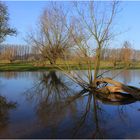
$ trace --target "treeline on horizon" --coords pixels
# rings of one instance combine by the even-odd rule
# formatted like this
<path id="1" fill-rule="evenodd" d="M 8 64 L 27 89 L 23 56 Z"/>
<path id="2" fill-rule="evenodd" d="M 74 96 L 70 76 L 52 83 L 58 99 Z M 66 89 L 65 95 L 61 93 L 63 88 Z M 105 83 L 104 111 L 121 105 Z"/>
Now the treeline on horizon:
<path id="1" fill-rule="evenodd" d="M 20 62 L 25 61 L 29 62 L 38 61 L 47 61 L 47 59 L 45 59 L 40 51 L 37 47 L 24 45 L 8 44 L 1 44 L 0 49 L 0 61 L 3 62 L 11 63 L 19 61 Z M 122 47 L 118 48 L 104 47 L 102 50 L 101 55 L 101 59 L 102 61 L 106 61 L 113 62 L 114 64 L 118 62 L 125 62 L 129 63 L 134 62 L 139 62 L 140 60 L 140 50 L 133 49 L 128 41 L 125 41 Z M 76 61 L 78 64 L 81 63 L 82 52 L 79 51 L 81 50 L 69 50 L 66 52 L 67 56 L 67 60 L 70 61 Z M 93 54 L 92 56 L 88 56 L 89 58 L 93 60 L 95 59 L 95 55 Z M 79 54 L 81 56 L 80 59 L 78 58 Z M 63 57 L 59 60 L 63 61 Z M 84 59 L 84 56 L 83 57 Z"/>

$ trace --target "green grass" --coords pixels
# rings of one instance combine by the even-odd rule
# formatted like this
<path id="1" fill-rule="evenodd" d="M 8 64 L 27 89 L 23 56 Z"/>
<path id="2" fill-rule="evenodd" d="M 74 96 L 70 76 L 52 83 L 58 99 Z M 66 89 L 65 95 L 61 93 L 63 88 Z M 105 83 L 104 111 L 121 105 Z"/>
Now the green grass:
<path id="1" fill-rule="evenodd" d="M 44 70 L 48 70 L 48 67 L 41 67 L 33 66 L 32 64 L 28 64 L 24 63 L 25 64 L 18 63 L 14 64 L 16 63 L 12 64 L 7 64 L 1 65 L 0 63 L 0 71 L 31 71 Z"/>
<path id="2" fill-rule="evenodd" d="M 0 63 L 0 71 L 43 71 L 47 70 L 58 69 L 57 67 L 52 67 L 51 65 L 47 64 L 44 66 L 37 66 L 33 64 L 35 63 L 27 62 L 29 63 L 25 62 L 27 63 L 23 62 L 17 62 L 15 63 Z M 116 64 L 118 65 L 114 68 L 111 63 L 112 62 L 103 62 L 102 60 L 100 69 L 122 69 L 126 66 L 122 63 Z M 86 64 L 82 64 L 80 65 L 73 63 L 74 64 L 70 63 L 69 66 L 70 64 L 70 69 L 77 70 L 86 70 L 88 68 Z M 134 63 L 132 63 L 132 65 L 126 69 L 140 69 L 140 63 L 136 62 Z M 66 69 L 67 69 L 66 65 L 62 64 L 63 63 L 59 64 L 61 63 L 58 64 L 61 65 L 61 68 Z M 92 69 L 94 69 L 94 66 L 92 66 Z"/>

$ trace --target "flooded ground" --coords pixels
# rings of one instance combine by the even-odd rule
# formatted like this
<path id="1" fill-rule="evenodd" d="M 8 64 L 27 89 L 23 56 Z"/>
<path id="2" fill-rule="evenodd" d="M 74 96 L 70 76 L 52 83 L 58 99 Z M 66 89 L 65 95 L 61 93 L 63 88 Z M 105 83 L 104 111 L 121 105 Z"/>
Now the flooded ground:
<path id="1" fill-rule="evenodd" d="M 124 104 L 113 104 L 109 102 L 104 102 L 95 98 L 94 98 L 93 94 L 88 93 L 83 96 L 76 96 L 85 91 L 78 85 L 74 83 L 64 75 L 60 72 L 50 71 L 52 72 L 0 72 L 0 95 L 6 98 L 7 101 L 15 103 L 17 105 L 13 108 L 5 108 L 1 105 L 0 112 L 0 138 L 140 138 L 140 101 L 130 102 Z M 122 82 L 135 86 L 140 87 L 140 70 L 129 70 L 122 72 L 118 76 L 119 70 L 110 72 L 105 75 L 111 77 L 116 76 L 115 79 Z M 79 71 L 80 74 L 87 72 L 85 71 Z"/>

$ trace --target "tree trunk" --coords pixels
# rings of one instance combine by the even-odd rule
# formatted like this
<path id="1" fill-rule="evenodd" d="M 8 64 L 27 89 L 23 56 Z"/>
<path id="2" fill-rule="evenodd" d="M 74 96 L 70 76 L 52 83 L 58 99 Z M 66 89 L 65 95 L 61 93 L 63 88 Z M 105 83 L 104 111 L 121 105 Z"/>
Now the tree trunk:
<path id="1" fill-rule="evenodd" d="M 126 85 L 120 82 L 113 80 L 110 78 L 104 78 L 100 79 L 96 79 L 96 81 L 95 81 L 97 85 L 101 84 L 102 83 L 108 83 L 113 85 L 115 86 L 107 86 L 100 89 L 98 90 L 100 91 L 107 90 L 105 92 L 109 91 L 110 93 L 113 92 L 125 92 L 132 95 L 134 98 L 139 99 L 140 99 L 140 89 L 136 87 Z"/>
<path id="2" fill-rule="evenodd" d="M 98 49 L 97 47 L 96 57 L 94 71 L 94 77 L 93 86 L 96 87 L 96 83 L 95 83 L 98 73 L 100 66 L 100 61 L 101 49 L 101 45 L 102 44 L 98 43 Z"/>

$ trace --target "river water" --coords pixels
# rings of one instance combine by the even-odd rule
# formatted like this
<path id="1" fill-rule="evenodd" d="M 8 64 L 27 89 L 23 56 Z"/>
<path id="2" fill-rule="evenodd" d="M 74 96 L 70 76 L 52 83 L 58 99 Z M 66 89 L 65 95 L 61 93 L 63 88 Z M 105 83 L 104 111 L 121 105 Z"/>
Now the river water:
<path id="1" fill-rule="evenodd" d="M 0 72 L 0 95 L 6 98 L 7 101 L 12 102 L 16 104 L 16 108 L 10 108 L 2 112 L 3 108 L 0 108 L 0 138 L 140 138 L 140 102 L 138 101 L 133 102 L 126 104 L 114 104 L 107 102 L 103 102 L 100 100 L 94 98 L 93 95 L 87 93 L 77 98 L 72 98 L 76 95 L 82 92 L 82 88 L 60 72 L 52 71 L 48 71 L 44 72 Z M 115 70 L 107 73 L 103 76 L 111 77 L 115 77 L 115 79 L 126 84 L 135 86 L 140 87 L 140 70 L 127 70 L 120 72 L 119 70 Z M 76 71 L 82 75 L 87 72 L 86 71 Z"/>

